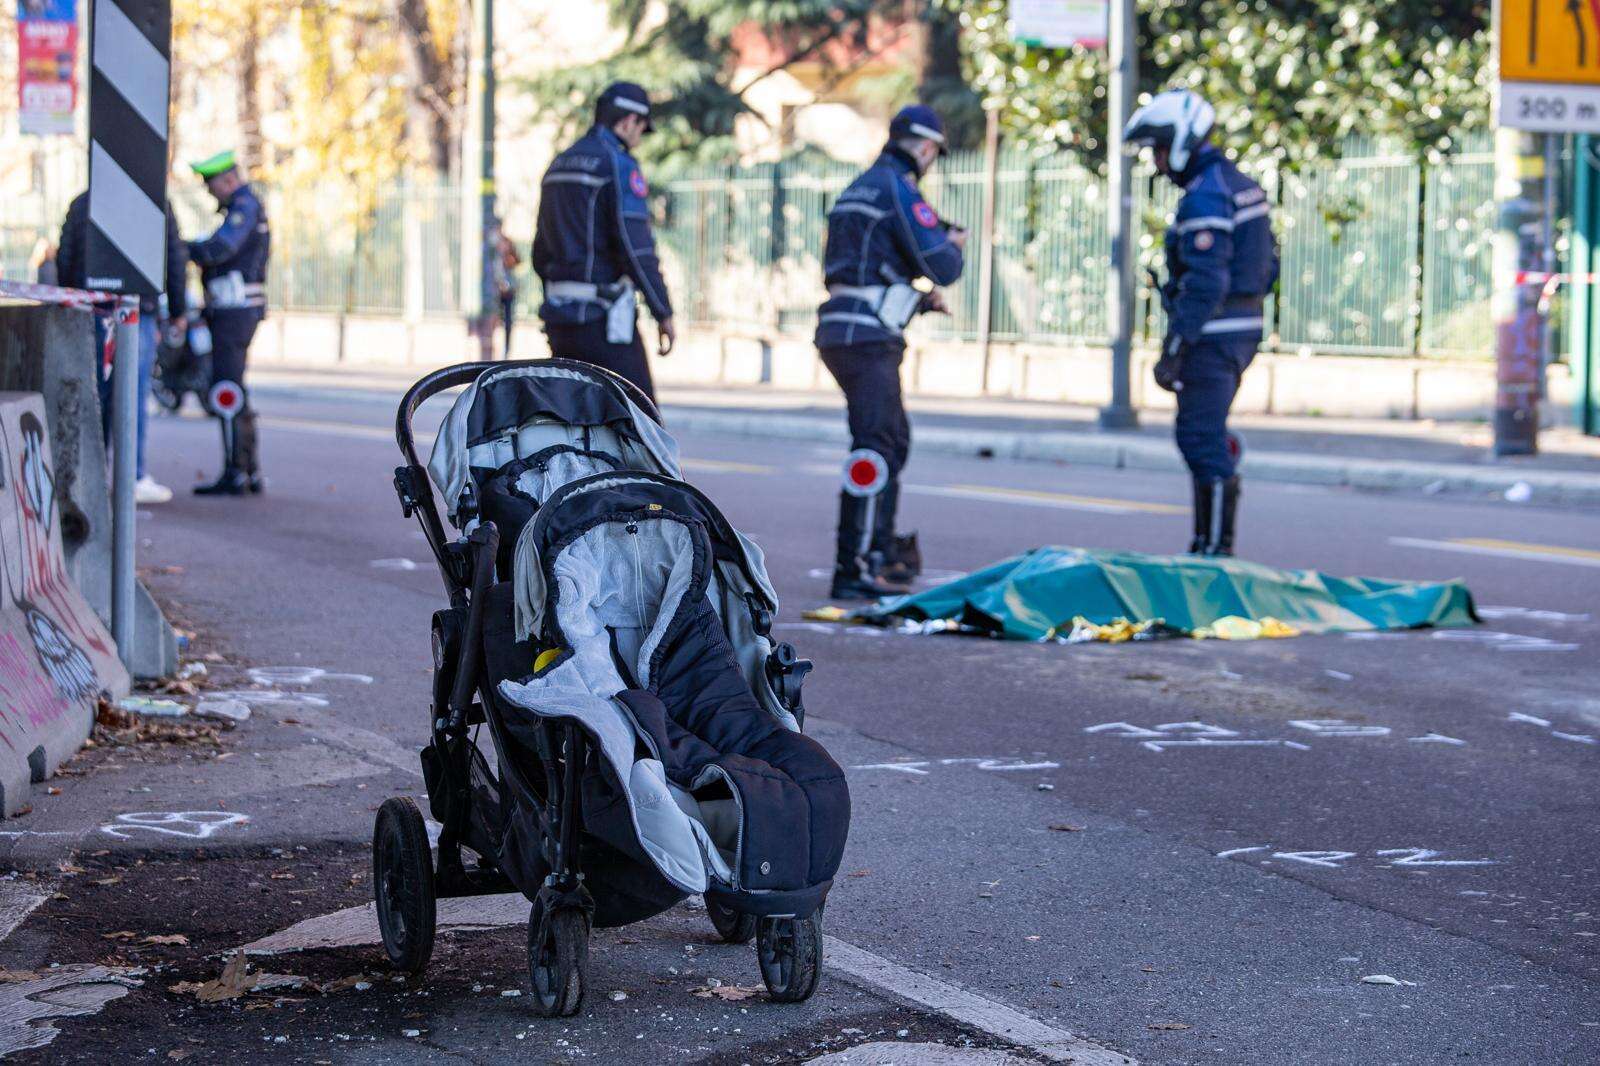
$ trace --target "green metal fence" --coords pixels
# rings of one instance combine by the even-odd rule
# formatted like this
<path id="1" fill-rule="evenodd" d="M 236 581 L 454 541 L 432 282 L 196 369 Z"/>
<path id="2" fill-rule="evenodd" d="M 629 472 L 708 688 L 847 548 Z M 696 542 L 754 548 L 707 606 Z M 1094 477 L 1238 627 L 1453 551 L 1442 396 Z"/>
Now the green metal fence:
<path id="1" fill-rule="evenodd" d="M 1410 157 L 1347 153 L 1341 160 L 1280 173 L 1269 167 L 1255 171 L 1273 200 L 1284 261 L 1279 295 L 1269 308 L 1269 343 L 1289 352 L 1487 356 L 1493 348 L 1488 306 L 1493 218 L 1491 157 L 1475 147 L 1470 153 L 1425 166 Z M 855 174 L 849 165 L 807 160 L 745 168 L 707 167 L 662 183 L 656 203 L 664 269 L 684 322 L 739 331 L 809 333 L 823 295 L 820 260 L 828 206 Z M 265 191 L 275 239 L 268 299 L 278 309 L 418 316 L 463 314 L 461 264 L 465 202 L 460 189 L 398 185 L 364 197 L 339 188 Z M 1104 183 L 1070 158 L 1007 151 L 996 162 L 990 336 L 998 341 L 1097 345 L 1106 339 L 1105 294 L 1109 257 Z M 924 189 L 941 214 L 970 228 L 967 274 L 949 293 L 952 314 L 929 319 L 923 327 L 952 340 L 979 337 L 978 263 L 983 254 L 984 162 L 979 153 L 956 153 L 939 166 Z M 0 204 L 0 268 L 7 277 L 23 277 L 27 255 L 40 235 L 53 239 L 60 219 L 44 217 L 46 204 Z M 1160 267 L 1160 236 L 1177 196 L 1170 183 L 1141 173 L 1135 183 L 1141 261 Z M 532 229 L 537 190 L 509 190 L 502 205 L 508 231 L 525 243 Z M 218 218 L 203 191 L 187 186 L 176 206 L 186 234 L 209 228 Z M 1160 311 L 1141 283 L 1139 320 L 1147 337 L 1161 334 Z M 538 283 L 522 268 L 522 313 L 531 313 L 538 300 Z"/>

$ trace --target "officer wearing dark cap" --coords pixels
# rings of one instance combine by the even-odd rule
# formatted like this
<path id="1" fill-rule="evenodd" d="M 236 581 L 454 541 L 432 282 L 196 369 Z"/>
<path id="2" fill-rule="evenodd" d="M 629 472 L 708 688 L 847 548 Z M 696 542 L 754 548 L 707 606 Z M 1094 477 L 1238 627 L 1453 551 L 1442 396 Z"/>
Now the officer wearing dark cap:
<path id="1" fill-rule="evenodd" d="M 223 440 L 223 470 L 216 481 L 194 487 L 197 495 L 237 495 L 263 492 L 265 482 L 259 471 L 256 416 L 243 382 L 249 346 L 266 311 L 265 287 L 270 249 L 270 233 L 266 211 L 240 169 L 234 151 L 225 151 L 190 166 L 205 182 L 225 219 L 209 237 L 187 243 L 189 258 L 200 267 L 205 291 L 204 317 L 212 338 L 212 384 L 209 401 L 221 424 Z"/>
<path id="2" fill-rule="evenodd" d="M 641 296 L 659 326 L 658 354 L 667 356 L 676 340 L 673 311 L 661 273 L 649 217 L 646 180 L 631 152 L 653 128 L 649 98 L 641 86 L 620 81 L 608 87 L 596 102 L 595 123 L 579 141 L 555 158 L 543 178 L 532 264 L 543 284 L 544 299 L 539 312 L 545 325 L 552 356 L 587 361 L 622 375 L 654 399 L 652 381 L 636 320 L 636 301 Z"/>
<path id="3" fill-rule="evenodd" d="M 901 109 L 891 121 L 888 142 L 874 163 L 844 190 L 829 211 L 823 270 L 829 298 L 820 307 L 815 342 L 822 360 L 846 395 L 852 451 L 845 464 L 831 593 L 834 599 L 873 598 L 905 591 L 922 568 L 916 534 L 896 535 L 899 474 L 909 457 L 910 429 L 901 394 L 900 374 L 906 325 L 917 312 L 947 310 L 937 288 L 927 291 L 912 286 L 919 278 L 944 287 L 961 277 L 966 230 L 943 221 L 919 192 L 918 181 L 947 150 L 943 124 L 933 109 L 915 104 Z"/>

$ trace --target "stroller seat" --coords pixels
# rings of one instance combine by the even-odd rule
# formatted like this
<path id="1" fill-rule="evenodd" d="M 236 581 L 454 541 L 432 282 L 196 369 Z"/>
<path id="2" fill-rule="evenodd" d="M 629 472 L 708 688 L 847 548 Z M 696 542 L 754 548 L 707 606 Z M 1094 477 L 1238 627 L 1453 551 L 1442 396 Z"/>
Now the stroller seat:
<path id="1" fill-rule="evenodd" d="M 760 702 L 728 636 L 724 615 L 746 607 L 712 595 L 717 566 L 737 565 L 738 544 L 713 543 L 715 520 L 694 490 L 662 478 L 598 475 L 568 485 L 542 507 L 517 543 L 517 628 L 560 654 L 531 678 L 500 683 L 500 696 L 527 715 L 575 718 L 600 744 L 608 777 L 627 797 L 613 812 L 625 825 L 597 824 L 586 816 L 585 830 L 625 846 L 636 840 L 661 875 L 683 892 L 710 892 L 744 913 L 809 915 L 825 895 L 842 857 L 849 818 L 849 796 L 843 772 L 822 747 Z M 520 714 L 506 723 L 517 734 Z"/>

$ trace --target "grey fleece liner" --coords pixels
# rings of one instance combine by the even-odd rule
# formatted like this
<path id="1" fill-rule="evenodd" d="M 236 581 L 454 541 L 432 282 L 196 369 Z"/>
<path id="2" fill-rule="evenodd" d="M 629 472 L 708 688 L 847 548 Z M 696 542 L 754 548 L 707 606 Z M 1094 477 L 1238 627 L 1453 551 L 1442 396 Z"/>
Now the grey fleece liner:
<path id="1" fill-rule="evenodd" d="M 556 617 L 573 653 L 553 668 L 525 682 L 503 681 L 499 691 L 509 702 L 533 714 L 574 719 L 596 740 L 618 779 L 625 784 L 630 813 L 639 842 L 664 877 L 685 892 L 704 892 L 712 876 L 725 885 L 733 883 L 733 875 L 706 826 L 697 817 L 697 801 L 668 781 L 662 763 L 655 757 L 636 758 L 640 737 L 631 717 L 614 697 L 628 687 L 611 657 L 613 630 L 641 688 L 649 685 L 650 661 L 691 584 L 694 560 L 690 531 L 675 520 L 600 523 L 567 545 L 554 561 L 553 574 L 558 587 Z"/>
<path id="2" fill-rule="evenodd" d="M 779 604 L 766 570 L 762 548 L 734 529 L 744 565 L 731 561 L 716 561 L 707 594 L 724 625 L 743 673 L 760 703 L 783 727 L 800 732 L 798 721 L 780 702 L 766 675 L 766 663 L 773 646 L 771 640 L 756 633 L 744 596 L 751 592 L 765 599 L 775 617 Z M 530 640 L 541 632 L 547 601 L 546 583 L 532 531 L 535 523 L 529 522 L 522 530 L 515 548 L 514 573 L 515 632 L 518 640 Z M 579 490 L 586 493 L 642 481 L 620 472 L 616 477 L 597 480 Z"/>
<path id="3" fill-rule="evenodd" d="M 674 478 L 681 477 L 676 441 L 630 399 L 626 399 L 632 418 L 633 439 L 624 439 L 610 429 L 591 431 L 586 444 L 582 429 L 558 422 L 528 420 L 513 433 L 492 441 L 469 444 L 467 435 L 470 412 L 479 395 L 481 378 L 467 387 L 456 400 L 440 428 L 428 464 L 429 475 L 442 493 L 447 514 L 454 518 L 472 466 L 495 469 L 516 458 L 530 456 L 552 444 L 563 443 L 599 448 L 616 453 L 626 467 L 659 473 Z M 593 381 L 591 377 L 564 367 L 533 366 L 495 372 L 495 380 L 524 376 Z"/>

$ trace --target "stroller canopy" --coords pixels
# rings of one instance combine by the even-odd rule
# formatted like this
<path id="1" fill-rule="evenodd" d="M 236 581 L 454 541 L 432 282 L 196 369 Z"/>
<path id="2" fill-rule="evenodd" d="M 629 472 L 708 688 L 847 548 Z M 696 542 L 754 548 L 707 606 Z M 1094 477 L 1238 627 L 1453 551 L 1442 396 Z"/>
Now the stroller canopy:
<path id="1" fill-rule="evenodd" d="M 515 460 L 531 458 L 556 446 L 611 456 L 619 468 L 656 472 L 673 477 L 680 475 L 676 441 L 634 401 L 624 385 L 603 370 L 568 361 L 552 360 L 517 364 L 486 370 L 458 397 L 440 428 L 428 465 L 429 475 L 442 492 L 448 517 L 459 527 L 474 509 L 471 503 L 478 488 L 475 476 L 490 473 Z"/>

